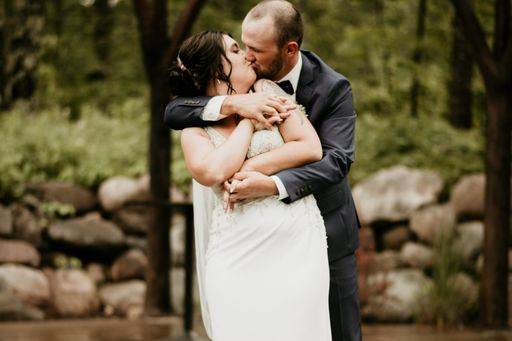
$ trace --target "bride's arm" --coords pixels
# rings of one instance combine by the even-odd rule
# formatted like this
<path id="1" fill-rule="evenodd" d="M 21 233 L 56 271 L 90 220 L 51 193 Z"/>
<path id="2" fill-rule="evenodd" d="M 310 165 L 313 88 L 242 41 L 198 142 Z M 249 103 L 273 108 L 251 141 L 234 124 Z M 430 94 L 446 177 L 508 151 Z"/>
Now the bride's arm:
<path id="1" fill-rule="evenodd" d="M 296 110 L 278 127 L 285 143 L 281 146 L 265 153 L 260 154 L 245 161 L 241 168 L 241 171 L 257 171 L 267 175 L 272 175 L 284 169 L 293 168 L 309 163 L 321 160 L 322 156 L 322 147 L 318 136 L 314 128 L 308 119 L 300 112 Z"/>
<path id="2" fill-rule="evenodd" d="M 249 119 L 243 119 L 237 126 L 223 144 L 217 148 L 215 148 L 208 135 L 202 128 L 187 128 L 182 131 L 181 138 L 181 142 L 186 166 L 194 179 L 206 186 L 212 186 L 223 182 L 228 179 L 241 168 L 247 154 L 254 128 L 253 125 Z"/>
<path id="3" fill-rule="evenodd" d="M 268 152 L 260 154 L 245 161 L 240 171 L 257 171 L 267 175 L 272 175 L 284 169 L 293 168 L 309 163 L 321 160 L 322 156 L 322 147 L 318 136 L 314 128 L 311 123 L 298 108 L 279 126 L 279 130 L 284 140 L 285 144 Z M 262 91 L 262 88 L 267 80 L 258 80 L 255 85 L 255 91 Z"/>

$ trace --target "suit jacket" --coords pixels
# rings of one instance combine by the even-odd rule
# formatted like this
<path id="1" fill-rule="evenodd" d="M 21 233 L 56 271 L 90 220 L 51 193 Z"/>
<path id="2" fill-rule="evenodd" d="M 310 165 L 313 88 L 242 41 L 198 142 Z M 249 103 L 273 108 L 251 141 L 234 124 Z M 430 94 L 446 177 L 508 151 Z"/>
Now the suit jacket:
<path id="1" fill-rule="evenodd" d="M 303 63 L 296 94 L 296 101 L 305 107 L 310 119 L 318 134 L 322 144 L 323 156 L 320 161 L 294 168 L 284 170 L 276 174 L 282 181 L 290 197 L 283 199 L 284 203 L 290 203 L 310 194 L 314 195 L 325 222 L 327 233 L 329 261 L 333 261 L 354 252 L 358 246 L 358 229 L 360 225 L 347 177 L 351 165 L 355 159 L 355 147 L 354 140 L 356 115 L 353 104 L 352 91 L 349 81 L 342 75 L 336 72 L 310 51 L 301 51 Z M 166 106 L 164 122 L 169 128 L 178 129 L 194 126 L 202 127 L 215 122 L 202 120 L 202 110 L 211 97 L 198 97 L 194 98 L 177 98 Z"/>

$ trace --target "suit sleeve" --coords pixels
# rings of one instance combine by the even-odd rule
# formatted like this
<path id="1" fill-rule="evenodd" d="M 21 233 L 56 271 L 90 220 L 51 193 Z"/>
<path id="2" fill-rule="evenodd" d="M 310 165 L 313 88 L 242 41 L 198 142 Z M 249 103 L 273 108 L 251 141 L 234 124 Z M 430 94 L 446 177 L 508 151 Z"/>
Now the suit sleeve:
<path id="1" fill-rule="evenodd" d="M 203 120 L 202 114 L 205 107 L 212 97 L 197 97 L 193 98 L 177 98 L 167 104 L 164 116 L 164 123 L 167 127 L 175 130 L 179 130 L 190 127 L 203 127 L 212 123 L 212 121 Z"/>
<path id="2" fill-rule="evenodd" d="M 325 115 L 317 131 L 322 144 L 323 156 L 320 161 L 294 168 L 284 170 L 276 174 L 282 181 L 289 195 L 283 202 L 289 203 L 315 192 L 321 191 L 331 185 L 338 183 L 347 176 L 351 165 L 355 159 L 355 145 L 354 140 L 356 115 L 353 104 L 352 91 L 348 80 L 342 79 L 336 83 L 327 98 L 328 103 Z"/>

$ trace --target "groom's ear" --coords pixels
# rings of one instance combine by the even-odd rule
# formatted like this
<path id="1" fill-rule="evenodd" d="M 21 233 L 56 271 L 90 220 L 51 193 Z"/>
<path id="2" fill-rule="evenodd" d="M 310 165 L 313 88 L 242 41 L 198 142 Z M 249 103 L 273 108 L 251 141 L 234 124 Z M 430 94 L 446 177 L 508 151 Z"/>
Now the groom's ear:
<path id="1" fill-rule="evenodd" d="M 286 43 L 285 50 L 286 54 L 290 56 L 291 56 L 299 52 L 299 47 L 298 43 L 294 41 L 289 41 L 291 42 Z"/>

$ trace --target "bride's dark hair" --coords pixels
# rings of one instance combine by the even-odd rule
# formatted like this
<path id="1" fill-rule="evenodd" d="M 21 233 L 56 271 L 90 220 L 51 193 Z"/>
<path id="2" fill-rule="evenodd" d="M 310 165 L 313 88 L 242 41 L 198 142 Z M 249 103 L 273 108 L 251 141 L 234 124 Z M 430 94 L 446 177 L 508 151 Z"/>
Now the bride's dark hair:
<path id="1" fill-rule="evenodd" d="M 180 48 L 177 60 L 172 66 L 169 72 L 168 82 L 173 95 L 184 97 L 187 96 L 198 96 L 205 95 L 207 87 L 211 81 L 217 80 L 227 82 L 229 95 L 235 91 L 230 81 L 232 65 L 226 55 L 225 50 L 224 37 L 225 32 L 215 31 L 204 31 L 190 37 L 184 41 Z M 229 65 L 229 72 L 226 74 L 223 67 L 222 60 L 224 58 Z"/>

